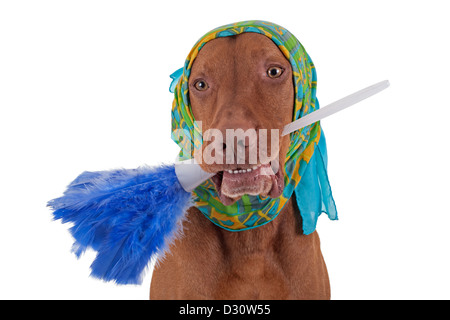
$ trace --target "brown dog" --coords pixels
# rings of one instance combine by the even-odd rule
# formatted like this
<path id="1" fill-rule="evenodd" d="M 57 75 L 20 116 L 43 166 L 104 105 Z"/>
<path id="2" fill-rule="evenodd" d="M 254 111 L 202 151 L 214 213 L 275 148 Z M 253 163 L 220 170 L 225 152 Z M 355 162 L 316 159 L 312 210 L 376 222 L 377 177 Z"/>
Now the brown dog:
<path id="1" fill-rule="evenodd" d="M 190 208 L 183 226 L 183 235 L 174 242 L 164 260 L 157 264 L 153 274 L 150 293 L 150 299 L 330 299 L 330 291 L 327 270 L 321 253 L 319 238 L 316 231 L 307 236 L 302 234 L 302 220 L 295 201 L 292 197 L 275 220 L 265 225 L 255 229 L 238 232 L 229 232 L 213 224 L 195 207 Z M 194 63 L 189 80 L 190 100 L 195 119 L 203 121 L 203 129 L 216 128 L 225 133 L 226 129 L 277 129 L 281 131 L 284 125 L 292 121 L 294 98 L 294 88 L 291 65 L 274 43 L 267 37 L 254 33 L 245 33 L 237 36 L 220 38 L 209 41 L 199 53 Z M 241 164 L 201 164 L 205 171 L 220 173 L 213 180 L 222 202 L 226 205 L 231 204 L 245 194 L 259 194 L 277 198 L 283 190 L 284 161 L 289 145 L 289 137 L 280 138 L 280 147 L 270 153 L 279 152 L 280 169 L 275 176 L 265 176 L 258 179 L 246 179 L 236 175 L 227 174 L 228 170 L 248 169 L 254 166 L 249 163 Z M 251 141 L 246 141 L 245 148 L 249 148 Z M 269 164 L 258 162 L 264 166 Z"/>

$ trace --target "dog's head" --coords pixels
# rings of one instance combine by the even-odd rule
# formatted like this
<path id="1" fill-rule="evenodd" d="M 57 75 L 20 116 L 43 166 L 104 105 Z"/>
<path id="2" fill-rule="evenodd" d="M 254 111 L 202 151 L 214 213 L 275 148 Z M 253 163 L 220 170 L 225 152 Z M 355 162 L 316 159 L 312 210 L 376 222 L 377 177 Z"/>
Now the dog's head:
<path id="1" fill-rule="evenodd" d="M 193 114 L 196 121 L 202 121 L 203 144 L 199 152 L 195 152 L 195 157 L 205 171 L 218 173 L 212 178 L 221 201 L 225 205 L 231 205 L 244 194 L 276 197 L 280 196 L 284 188 L 284 164 L 289 146 L 289 136 L 281 137 L 283 126 L 292 121 L 294 102 L 294 86 L 291 64 L 273 41 L 264 35 L 253 33 L 244 33 L 239 35 L 214 39 L 205 44 L 194 61 L 189 78 L 189 97 Z"/>

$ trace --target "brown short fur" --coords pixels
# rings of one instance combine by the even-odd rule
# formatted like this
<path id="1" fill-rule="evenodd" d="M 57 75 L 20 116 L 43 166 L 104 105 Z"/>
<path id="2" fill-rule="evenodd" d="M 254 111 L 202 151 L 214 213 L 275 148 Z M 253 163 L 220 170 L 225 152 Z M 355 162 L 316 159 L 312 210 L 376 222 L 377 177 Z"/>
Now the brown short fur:
<path id="1" fill-rule="evenodd" d="M 173 243 L 167 256 L 156 265 L 152 278 L 150 299 L 330 299 L 330 290 L 327 269 L 321 253 L 317 231 L 307 236 L 302 234 L 302 221 L 293 195 L 278 216 L 271 222 L 255 229 L 237 232 L 227 231 L 213 224 L 195 207 L 190 208 L 183 226 L 183 235 Z M 245 33 L 237 36 L 221 38 L 210 41 L 203 47 L 194 63 L 189 81 L 191 104 L 195 119 L 203 121 L 203 129 L 216 128 L 222 131 L 235 128 L 280 129 L 292 120 L 294 96 L 291 65 L 274 43 L 267 37 L 254 33 Z M 289 144 L 289 137 L 280 139 L 279 151 L 280 167 L 284 168 L 284 160 Z M 212 172 L 236 168 L 229 164 L 202 164 L 203 169 Z M 285 70 L 279 78 L 271 79 L 266 76 L 266 69 L 274 64 Z M 198 78 L 204 79 L 210 87 L 207 92 L 195 91 L 194 84 Z"/>

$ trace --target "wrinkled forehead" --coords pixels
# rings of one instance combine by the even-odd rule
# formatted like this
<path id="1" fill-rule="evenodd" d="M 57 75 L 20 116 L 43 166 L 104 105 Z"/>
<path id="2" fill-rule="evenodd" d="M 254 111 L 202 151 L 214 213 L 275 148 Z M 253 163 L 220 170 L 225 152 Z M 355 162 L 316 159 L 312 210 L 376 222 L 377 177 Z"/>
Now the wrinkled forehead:
<path id="1" fill-rule="evenodd" d="M 193 63 L 192 68 L 192 72 L 204 71 L 206 72 L 215 70 L 229 63 L 240 64 L 250 64 L 267 60 L 271 60 L 289 65 L 289 62 L 275 43 L 266 36 L 256 33 L 248 32 L 237 35 L 222 37 L 210 40 L 205 44 L 202 47 Z"/>

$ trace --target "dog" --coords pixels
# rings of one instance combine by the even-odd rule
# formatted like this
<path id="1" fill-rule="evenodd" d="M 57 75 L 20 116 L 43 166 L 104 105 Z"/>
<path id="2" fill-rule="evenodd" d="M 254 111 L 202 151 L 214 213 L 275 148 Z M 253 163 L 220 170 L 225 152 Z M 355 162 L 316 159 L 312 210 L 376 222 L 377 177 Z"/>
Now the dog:
<path id="1" fill-rule="evenodd" d="M 269 223 L 253 229 L 236 232 L 227 231 L 212 223 L 195 207 L 190 207 L 182 226 L 183 234 L 171 244 L 169 252 L 154 268 L 150 290 L 150 299 L 330 299 L 330 287 L 327 269 L 321 252 L 319 236 L 316 231 L 306 235 L 302 232 L 302 218 L 293 194 L 276 218 Z M 240 129 L 245 130 L 278 129 L 280 133 L 285 125 L 293 120 L 294 94 L 293 71 L 290 63 L 272 40 L 261 34 L 248 32 L 237 35 L 217 38 L 206 43 L 194 61 L 189 79 L 189 98 L 194 118 L 203 123 L 203 130 L 217 129 L 225 136 L 227 129 Z M 289 145 L 289 136 L 280 137 L 278 148 L 269 148 L 271 161 L 279 160 L 279 170 L 272 175 L 254 176 L 255 166 L 247 161 L 241 164 L 219 164 L 204 160 L 201 164 L 203 171 L 218 173 L 212 180 L 224 206 L 232 204 L 246 194 L 277 198 L 283 190 L 284 163 Z M 247 139 L 243 143 L 248 154 L 252 142 Z M 258 166 L 265 167 L 272 163 L 262 163 L 258 157 Z M 252 171 L 248 174 L 233 173 L 248 170 Z M 203 143 L 202 150 L 206 149 L 209 143 Z M 228 149 L 228 144 L 224 143 L 223 148 Z"/>

